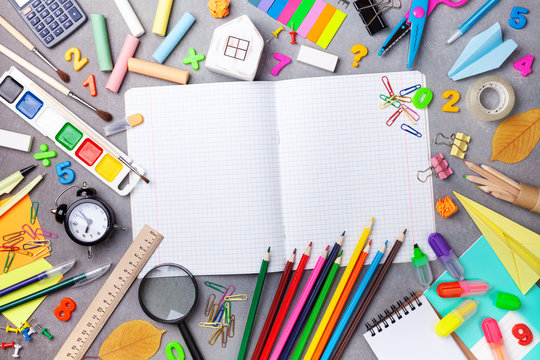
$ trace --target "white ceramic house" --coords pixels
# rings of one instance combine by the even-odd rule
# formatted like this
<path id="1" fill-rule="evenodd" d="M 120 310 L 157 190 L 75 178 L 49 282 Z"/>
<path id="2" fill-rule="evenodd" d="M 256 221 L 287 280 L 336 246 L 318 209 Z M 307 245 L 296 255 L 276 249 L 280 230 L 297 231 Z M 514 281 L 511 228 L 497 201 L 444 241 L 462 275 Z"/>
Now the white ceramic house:
<path id="1" fill-rule="evenodd" d="M 214 72 L 243 80 L 253 80 L 256 74 L 264 46 L 264 40 L 257 29 L 247 15 L 243 15 L 227 23 L 216 28 L 213 34 L 206 57 L 205 64 L 206 68 Z"/>

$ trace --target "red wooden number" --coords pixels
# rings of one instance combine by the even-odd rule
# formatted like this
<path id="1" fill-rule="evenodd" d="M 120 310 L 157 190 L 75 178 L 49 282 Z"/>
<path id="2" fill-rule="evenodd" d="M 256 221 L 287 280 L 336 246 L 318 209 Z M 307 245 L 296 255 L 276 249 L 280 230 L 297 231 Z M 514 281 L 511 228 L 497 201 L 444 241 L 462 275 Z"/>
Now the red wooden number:
<path id="1" fill-rule="evenodd" d="M 55 308 L 54 313 L 55 316 L 61 321 L 67 321 L 71 318 L 71 314 L 76 308 L 76 304 L 72 299 L 68 298 L 63 298 L 65 299 L 62 299 L 59 306 Z"/>
<path id="2" fill-rule="evenodd" d="M 531 331 L 528 326 L 522 323 L 517 323 L 512 329 L 512 333 L 515 338 L 518 339 L 518 344 L 524 346 L 525 346 L 531 343 L 533 339 L 533 336 Z"/>
<path id="3" fill-rule="evenodd" d="M 93 74 L 90 74 L 87 78 L 82 84 L 85 87 L 89 87 L 89 91 L 91 96 L 94 97 L 97 95 L 97 90 L 95 82 L 95 78 Z"/>

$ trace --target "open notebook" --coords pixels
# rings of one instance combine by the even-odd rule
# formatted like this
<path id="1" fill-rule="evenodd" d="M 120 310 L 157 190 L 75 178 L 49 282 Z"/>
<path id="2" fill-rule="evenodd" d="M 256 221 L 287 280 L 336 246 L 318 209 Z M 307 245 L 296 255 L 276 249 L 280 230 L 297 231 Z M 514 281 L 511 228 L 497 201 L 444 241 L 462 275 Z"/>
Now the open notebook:
<path id="1" fill-rule="evenodd" d="M 281 271 L 294 247 L 301 253 L 311 240 L 315 246 L 307 268 L 312 268 L 319 253 L 346 231 L 343 265 L 347 262 L 364 226 L 374 215 L 375 225 L 372 234 L 376 249 L 386 240 L 392 241 L 407 227 L 406 245 L 397 257 L 397 261 L 410 261 L 413 240 L 423 245 L 434 228 L 434 217 L 431 182 L 421 183 L 416 179 L 417 171 L 427 169 L 429 161 L 429 139 L 426 110 L 419 110 L 420 120 L 415 127 L 423 136 L 418 138 L 400 129 L 401 123 L 409 122 L 403 113 L 391 128 L 385 124 L 396 108 L 378 109 L 381 94 L 387 93 L 380 77 L 387 75 L 395 91 L 426 82 L 421 72 L 412 72 L 324 77 L 268 82 L 234 82 L 130 89 L 126 94 L 126 114 L 141 113 L 145 119 L 144 124 L 127 131 L 129 155 L 139 160 L 151 181 L 149 185 L 138 186 L 131 195 L 132 217 L 134 233 L 147 223 L 166 237 L 146 267 L 162 262 L 178 262 L 197 274 L 257 273 L 267 247 L 272 246 L 269 271 Z"/>

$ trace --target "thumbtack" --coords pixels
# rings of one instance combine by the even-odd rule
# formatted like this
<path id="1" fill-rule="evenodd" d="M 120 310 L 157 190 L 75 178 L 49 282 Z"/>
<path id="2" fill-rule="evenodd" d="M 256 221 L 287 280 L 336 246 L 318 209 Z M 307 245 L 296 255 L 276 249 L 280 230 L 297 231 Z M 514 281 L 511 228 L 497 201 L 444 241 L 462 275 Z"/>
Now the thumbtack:
<path id="1" fill-rule="evenodd" d="M 11 354 L 13 355 L 11 356 L 16 358 L 20 357 L 19 355 L 19 351 L 22 347 L 21 345 L 17 344 L 15 344 L 14 347 L 15 350 L 13 354 Z"/>
<path id="2" fill-rule="evenodd" d="M 40 334 L 42 334 L 48 337 L 48 338 L 50 341 L 53 337 L 54 336 L 50 334 L 47 330 L 47 328 L 43 328 L 39 325 L 37 323 L 36 327 L 37 327 L 39 331 L 40 329 Z"/>
<path id="3" fill-rule="evenodd" d="M 17 328 L 14 328 L 9 326 L 8 324 L 6 327 L 6 333 L 11 332 L 18 333 L 21 331 Z"/>
<path id="4" fill-rule="evenodd" d="M 292 31 L 288 33 L 291 35 L 291 40 L 290 44 L 297 44 L 295 39 L 296 33 L 296 31 L 294 31 L 294 25 L 295 24 L 291 23 L 291 29 Z"/>
<path id="5" fill-rule="evenodd" d="M 272 32 L 273 35 L 274 36 L 266 40 L 266 44 L 267 43 L 274 38 L 278 38 L 278 34 L 282 31 L 284 30 L 282 26 L 279 26 L 279 28 Z"/>
<path id="6" fill-rule="evenodd" d="M 19 329 L 20 330 L 24 330 L 22 329 L 28 328 L 30 327 L 30 323 L 29 325 L 28 321 L 25 321 Z"/>
<path id="7" fill-rule="evenodd" d="M 14 341 L 10 342 L 12 343 L 6 343 L 2 342 L 1 345 L 2 350 L 4 350 L 9 347 L 14 347 Z"/>
<path id="8" fill-rule="evenodd" d="M 22 330 L 21 331 L 21 332 L 24 336 L 25 337 L 25 341 L 30 341 L 31 339 L 29 332 L 30 328 L 26 328 Z"/>
<path id="9" fill-rule="evenodd" d="M 36 333 L 35 329 L 31 327 L 27 328 L 28 330 L 28 335 L 30 336 L 32 334 Z"/>

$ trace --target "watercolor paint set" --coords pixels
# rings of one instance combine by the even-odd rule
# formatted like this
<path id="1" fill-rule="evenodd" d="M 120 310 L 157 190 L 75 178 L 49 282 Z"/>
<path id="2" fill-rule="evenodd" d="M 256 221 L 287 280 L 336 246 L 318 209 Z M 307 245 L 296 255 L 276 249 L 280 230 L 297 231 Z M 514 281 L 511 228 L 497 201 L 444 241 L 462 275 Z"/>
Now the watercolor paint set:
<path id="1" fill-rule="evenodd" d="M 41 133 L 54 141 L 56 145 L 120 195 L 124 196 L 130 193 L 140 179 L 133 173 L 130 177 L 131 170 L 103 147 L 95 139 L 99 139 L 119 154 L 141 173 L 145 171 L 132 162 L 130 158 L 103 137 L 88 126 L 83 129 L 73 123 L 56 108 L 62 104 L 54 105 L 41 95 L 46 92 L 16 68 L 12 67 L 0 77 L 0 101 L 22 118 Z"/>

